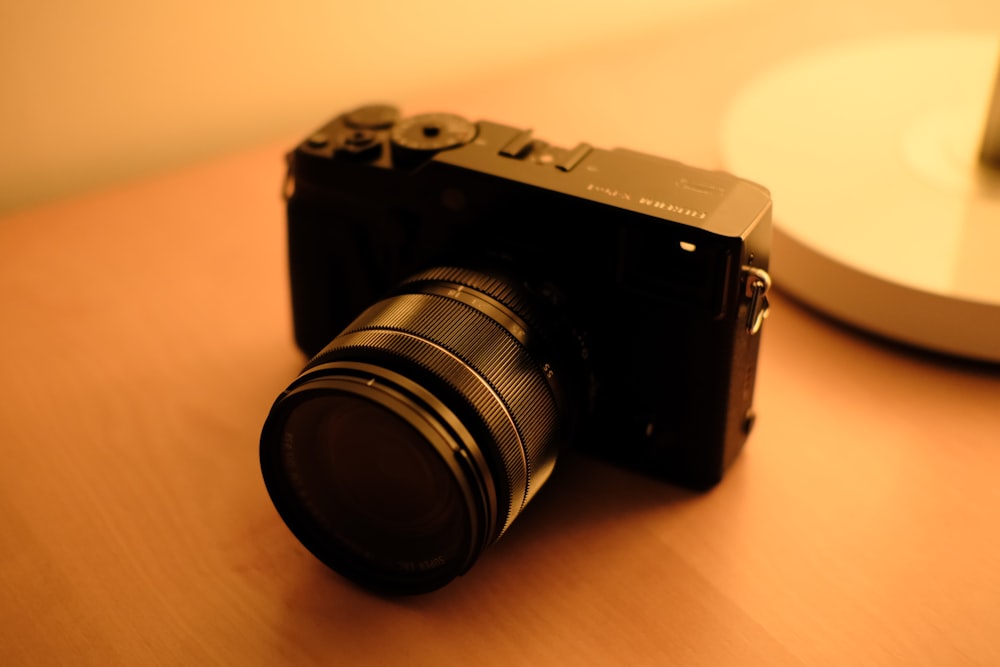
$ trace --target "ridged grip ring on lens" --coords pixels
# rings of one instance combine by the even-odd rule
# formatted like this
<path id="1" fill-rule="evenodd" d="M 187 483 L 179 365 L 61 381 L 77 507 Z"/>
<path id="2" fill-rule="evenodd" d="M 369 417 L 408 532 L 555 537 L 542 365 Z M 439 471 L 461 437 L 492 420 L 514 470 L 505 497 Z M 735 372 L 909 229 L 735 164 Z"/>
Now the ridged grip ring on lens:
<path id="1" fill-rule="evenodd" d="M 496 276 L 460 268 L 446 266 L 429 269 L 410 277 L 400 285 L 412 289 L 416 285 L 434 282 L 453 283 L 472 288 L 489 296 L 498 301 L 515 313 L 529 325 L 537 324 L 533 316 L 533 312 L 523 295 L 522 291 L 517 290 L 510 282 Z"/>
<path id="2" fill-rule="evenodd" d="M 493 443 L 478 443 L 480 448 L 495 447 L 502 461 L 509 498 L 504 517 L 498 519 L 502 534 L 544 481 L 554 464 L 560 424 L 557 404 L 541 368 L 521 342 L 498 322 L 469 304 L 444 296 L 417 292 L 392 296 L 372 306 L 317 356 L 313 364 L 354 348 L 364 348 L 407 359 L 432 373 L 447 384 L 473 408 L 492 439 Z"/>

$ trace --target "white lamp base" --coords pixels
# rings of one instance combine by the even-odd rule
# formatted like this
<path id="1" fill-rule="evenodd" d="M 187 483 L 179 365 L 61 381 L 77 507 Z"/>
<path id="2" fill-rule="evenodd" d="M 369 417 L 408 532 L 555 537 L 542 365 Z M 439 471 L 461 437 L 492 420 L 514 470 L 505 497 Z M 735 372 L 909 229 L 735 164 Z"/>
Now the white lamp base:
<path id="1" fill-rule="evenodd" d="M 721 146 L 726 169 L 770 188 L 775 204 L 775 232 L 771 270 L 778 287 L 842 321 L 906 343 L 964 357 L 1000 363 L 1000 173 L 980 166 L 978 159 L 1000 53 L 1000 39 L 992 34 L 908 35 L 849 44 L 801 57 L 765 73 L 736 98 L 723 124 Z"/>

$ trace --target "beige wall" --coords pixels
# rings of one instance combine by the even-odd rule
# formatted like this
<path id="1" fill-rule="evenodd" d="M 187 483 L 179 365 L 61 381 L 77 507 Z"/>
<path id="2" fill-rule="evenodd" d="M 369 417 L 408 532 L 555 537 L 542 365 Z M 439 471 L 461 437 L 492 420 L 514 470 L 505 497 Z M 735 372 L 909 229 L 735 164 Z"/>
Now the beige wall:
<path id="1" fill-rule="evenodd" d="M 3 0 L 0 16 L 0 212 L 144 174 L 278 136 L 300 132 L 342 106 L 372 99 L 397 98 L 427 85 L 458 81 L 512 62 L 647 32 L 654 25 L 752 0 L 619 0 L 588 3 L 580 0 L 506 0 L 489 4 L 467 0 L 423 0 L 419 3 L 384 0 L 219 0 Z"/>

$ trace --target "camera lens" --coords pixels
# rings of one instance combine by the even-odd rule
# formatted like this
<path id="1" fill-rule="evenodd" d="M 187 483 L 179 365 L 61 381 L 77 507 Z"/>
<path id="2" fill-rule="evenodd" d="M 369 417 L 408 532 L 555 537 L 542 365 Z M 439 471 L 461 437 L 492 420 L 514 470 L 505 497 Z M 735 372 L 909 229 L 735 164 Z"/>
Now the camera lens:
<path id="1" fill-rule="evenodd" d="M 365 586 L 392 593 L 416 593 L 438 588 L 470 568 L 482 551 L 502 535 L 551 473 L 560 445 L 569 438 L 573 423 L 585 407 L 577 394 L 584 369 L 578 338 L 564 324 L 552 305 L 524 282 L 500 272 L 444 267 L 431 269 L 404 281 L 391 295 L 370 307 L 313 359 L 274 404 L 261 436 L 261 462 L 266 486 L 280 515 L 302 543 L 327 565 Z"/>
<path id="2" fill-rule="evenodd" d="M 295 501 L 308 510 L 324 530 L 340 537 L 354 553 L 387 560 L 384 567 L 416 568 L 458 557 L 463 542 L 467 540 L 468 512 L 462 489 L 437 448 L 433 433 L 421 433 L 420 426 L 407 420 L 407 404 L 385 404 L 331 387 L 304 400 L 289 415 L 284 435 L 290 445 L 282 454 L 282 464 L 294 483 Z"/>

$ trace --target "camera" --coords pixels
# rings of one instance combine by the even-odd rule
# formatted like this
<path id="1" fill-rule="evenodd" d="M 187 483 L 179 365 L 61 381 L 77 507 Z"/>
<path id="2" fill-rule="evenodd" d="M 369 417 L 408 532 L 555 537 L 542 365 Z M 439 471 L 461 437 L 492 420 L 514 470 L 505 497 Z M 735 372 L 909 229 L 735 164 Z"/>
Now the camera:
<path id="1" fill-rule="evenodd" d="M 436 590 L 466 571 L 508 528 L 549 477 L 563 448 L 576 447 L 692 490 L 715 486 L 739 452 L 755 422 L 752 402 L 762 325 L 768 309 L 771 202 L 768 191 L 749 181 L 629 150 L 553 146 L 523 129 L 439 112 L 404 117 L 390 105 L 369 105 L 341 114 L 307 137 L 289 155 L 285 187 L 293 322 L 297 345 L 312 359 L 275 402 L 263 426 L 259 455 L 266 488 L 283 521 L 311 552 L 336 571 L 369 588 L 391 594 Z"/>

